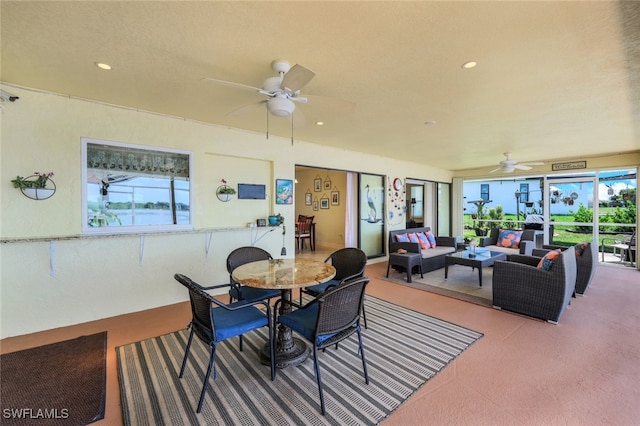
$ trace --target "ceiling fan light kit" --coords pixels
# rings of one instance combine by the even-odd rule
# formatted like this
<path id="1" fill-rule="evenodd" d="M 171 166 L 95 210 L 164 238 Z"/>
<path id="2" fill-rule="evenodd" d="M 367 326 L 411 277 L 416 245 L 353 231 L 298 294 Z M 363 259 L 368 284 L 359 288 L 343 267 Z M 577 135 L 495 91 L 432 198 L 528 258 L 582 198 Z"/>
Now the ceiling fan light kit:
<path id="1" fill-rule="evenodd" d="M 267 107 L 270 113 L 276 116 L 281 117 L 287 117 L 291 115 L 295 109 L 295 104 L 289 99 L 282 95 L 276 95 L 276 96 L 267 101 Z"/>

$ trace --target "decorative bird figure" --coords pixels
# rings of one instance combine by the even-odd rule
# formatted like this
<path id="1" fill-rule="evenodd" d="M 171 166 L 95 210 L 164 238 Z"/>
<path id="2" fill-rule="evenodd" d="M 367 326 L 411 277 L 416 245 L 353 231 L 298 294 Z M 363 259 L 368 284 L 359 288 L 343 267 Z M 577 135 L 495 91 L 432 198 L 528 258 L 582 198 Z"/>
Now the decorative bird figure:
<path id="1" fill-rule="evenodd" d="M 366 195 L 368 204 L 370 209 L 369 210 L 369 222 L 376 222 L 377 218 L 377 211 L 374 202 L 374 197 L 369 185 L 366 185 Z"/>

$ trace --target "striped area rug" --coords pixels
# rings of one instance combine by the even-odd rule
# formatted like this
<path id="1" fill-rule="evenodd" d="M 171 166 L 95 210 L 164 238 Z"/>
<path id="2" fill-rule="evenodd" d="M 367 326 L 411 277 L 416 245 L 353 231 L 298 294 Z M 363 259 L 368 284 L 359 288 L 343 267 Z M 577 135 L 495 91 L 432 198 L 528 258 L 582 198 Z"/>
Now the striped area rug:
<path id="1" fill-rule="evenodd" d="M 116 348 L 124 421 L 126 425 L 349 425 L 371 425 L 379 423 L 443 368 L 484 334 L 368 296 L 365 306 L 369 328 L 362 331 L 370 383 L 365 385 L 355 336 L 340 344 L 338 351 L 332 348 L 319 355 L 327 413 L 323 417 L 319 410 L 319 400 L 311 358 L 298 366 L 278 370 L 275 382 L 270 380 L 269 367 L 261 365 L 257 353 L 267 339 L 267 330 L 245 334 L 244 351 L 239 353 L 236 338 L 218 345 L 216 361 L 218 377 L 210 382 L 201 413 L 195 413 L 208 358 L 207 347 L 195 338 L 183 379 L 177 379 L 188 336 L 187 329 Z"/>

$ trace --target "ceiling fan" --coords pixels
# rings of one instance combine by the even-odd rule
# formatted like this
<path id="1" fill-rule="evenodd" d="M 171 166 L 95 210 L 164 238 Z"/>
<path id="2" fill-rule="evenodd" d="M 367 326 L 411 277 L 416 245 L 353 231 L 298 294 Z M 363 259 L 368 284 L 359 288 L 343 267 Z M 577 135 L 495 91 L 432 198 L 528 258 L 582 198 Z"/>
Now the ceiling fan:
<path id="1" fill-rule="evenodd" d="M 205 78 L 205 81 L 229 86 L 241 89 L 253 91 L 258 94 L 266 96 L 268 98 L 256 103 L 248 105 L 227 114 L 228 115 L 238 115 L 248 110 L 265 104 L 268 112 L 279 117 L 290 117 L 296 109 L 295 103 L 307 103 L 308 98 L 300 96 L 300 90 L 312 80 L 315 75 L 314 72 L 298 64 L 291 66 L 288 62 L 281 60 L 273 60 L 271 66 L 279 75 L 265 79 L 260 88 L 238 83 L 221 80 L 213 78 Z"/>
<path id="2" fill-rule="evenodd" d="M 509 173 L 513 172 L 517 169 L 522 170 L 529 170 L 533 168 L 530 166 L 543 165 L 545 164 L 542 162 L 538 162 L 518 163 L 517 161 L 510 158 L 511 154 L 510 152 L 505 152 L 504 155 L 506 159 L 499 162 L 499 167 L 490 171 L 492 173 L 499 171 L 505 173 Z"/>

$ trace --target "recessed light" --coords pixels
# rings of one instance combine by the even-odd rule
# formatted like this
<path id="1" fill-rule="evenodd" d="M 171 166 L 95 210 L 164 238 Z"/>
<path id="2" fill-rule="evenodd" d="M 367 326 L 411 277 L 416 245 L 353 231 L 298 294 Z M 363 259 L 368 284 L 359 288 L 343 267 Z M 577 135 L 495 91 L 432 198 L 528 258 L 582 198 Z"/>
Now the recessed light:
<path id="1" fill-rule="evenodd" d="M 423 123 L 427 126 L 431 126 L 436 124 L 437 122 L 434 120 L 430 120 Z"/>
<path id="2" fill-rule="evenodd" d="M 105 63 L 97 62 L 95 62 L 95 65 L 99 68 L 105 70 L 111 70 L 112 68 L 111 66 Z"/>
<path id="3" fill-rule="evenodd" d="M 477 62 L 473 61 L 469 61 L 462 64 L 462 68 L 466 69 L 470 69 L 475 67 L 479 64 Z"/>
<path id="4" fill-rule="evenodd" d="M 317 121 L 315 124 L 318 126 L 323 126 L 324 124 L 324 122 L 322 121 Z"/>

